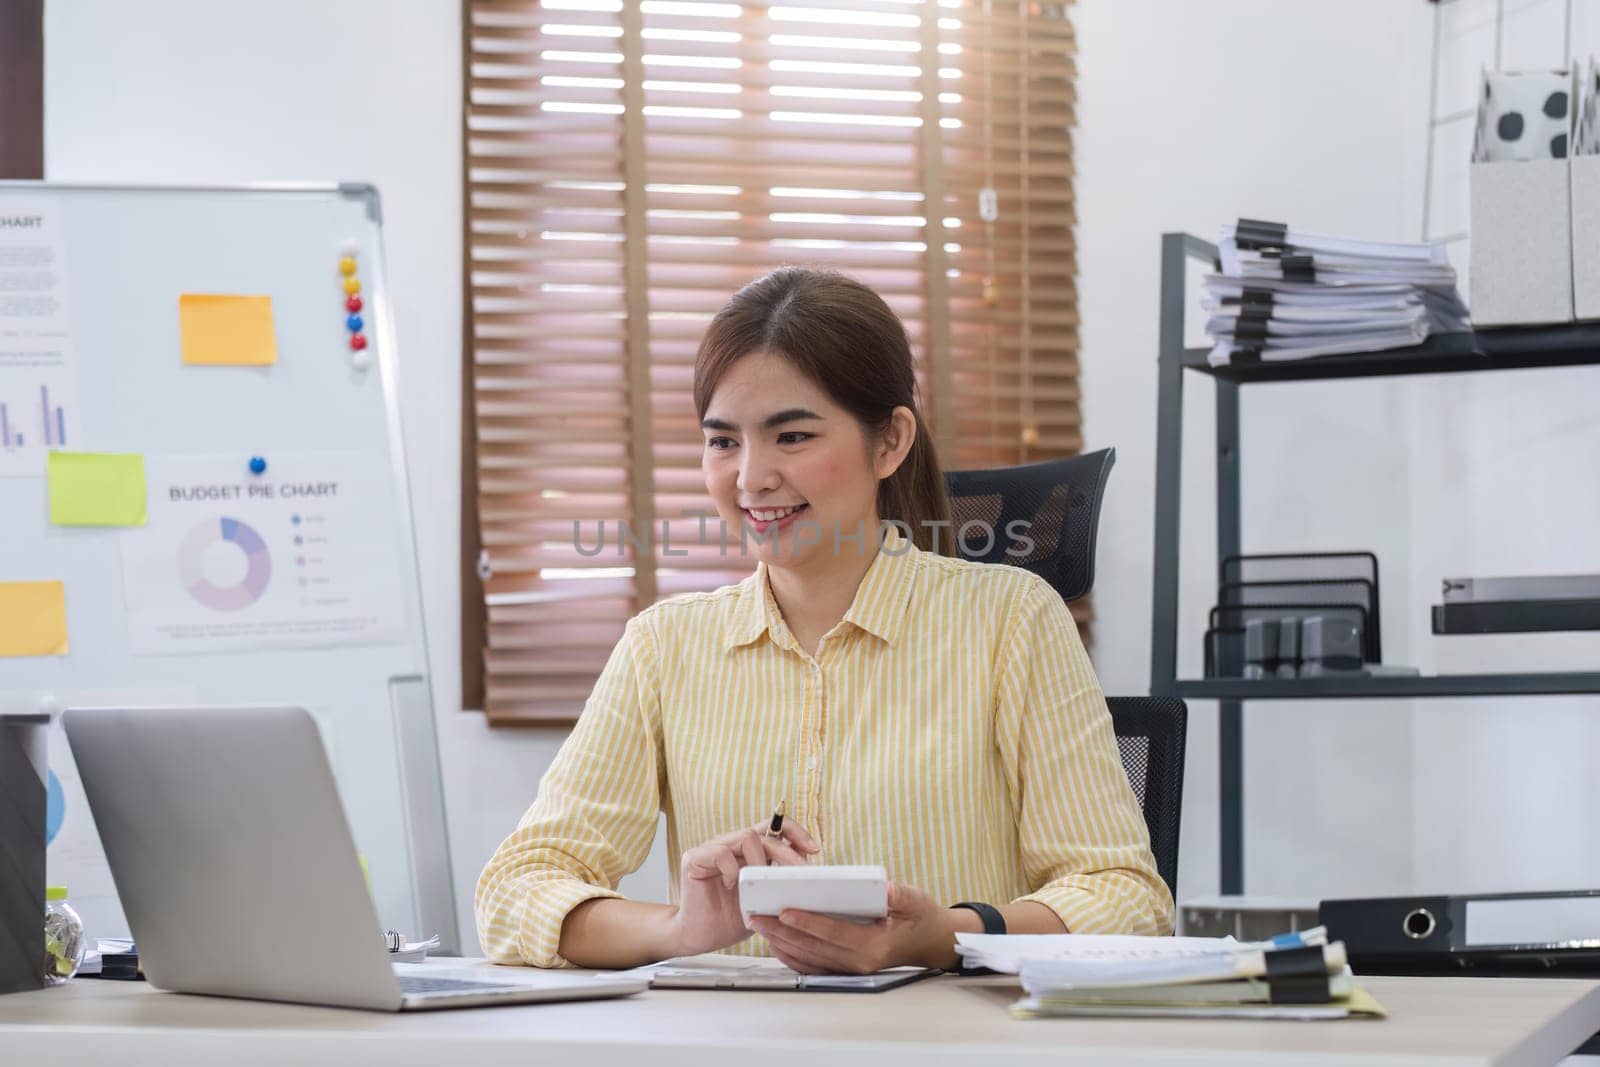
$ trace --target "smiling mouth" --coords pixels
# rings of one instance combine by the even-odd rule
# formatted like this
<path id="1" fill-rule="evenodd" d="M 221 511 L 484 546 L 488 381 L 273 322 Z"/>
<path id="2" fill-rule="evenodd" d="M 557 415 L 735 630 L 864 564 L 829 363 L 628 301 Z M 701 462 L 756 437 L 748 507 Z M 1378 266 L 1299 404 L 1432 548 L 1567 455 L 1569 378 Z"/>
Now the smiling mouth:
<path id="1" fill-rule="evenodd" d="M 768 523 L 780 521 L 792 515 L 806 510 L 809 506 L 807 503 L 794 506 L 775 508 L 747 508 L 741 509 L 749 518 L 758 523 Z"/>

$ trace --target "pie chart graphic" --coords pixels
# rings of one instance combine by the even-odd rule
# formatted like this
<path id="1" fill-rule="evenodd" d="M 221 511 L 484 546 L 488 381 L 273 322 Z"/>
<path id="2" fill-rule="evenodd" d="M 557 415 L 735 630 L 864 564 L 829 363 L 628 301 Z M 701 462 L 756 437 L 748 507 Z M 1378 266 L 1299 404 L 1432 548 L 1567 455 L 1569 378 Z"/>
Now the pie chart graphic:
<path id="1" fill-rule="evenodd" d="M 264 540 L 256 530 L 239 520 L 224 517 L 200 522 L 185 536 L 179 551 L 180 576 L 189 594 L 202 605 L 220 611 L 237 611 L 255 604 L 267 589 L 271 576 L 271 557 Z M 218 541 L 225 542 L 244 555 L 245 573 L 235 585 L 220 585 L 210 580 L 206 572 L 207 558 Z"/>

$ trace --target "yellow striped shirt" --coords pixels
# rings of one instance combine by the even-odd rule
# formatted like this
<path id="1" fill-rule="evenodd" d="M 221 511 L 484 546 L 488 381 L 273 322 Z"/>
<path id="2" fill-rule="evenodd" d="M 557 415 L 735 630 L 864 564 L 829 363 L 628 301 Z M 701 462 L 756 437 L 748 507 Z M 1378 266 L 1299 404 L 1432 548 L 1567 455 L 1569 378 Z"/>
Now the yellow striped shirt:
<path id="1" fill-rule="evenodd" d="M 778 800 L 823 846 L 815 864 L 882 864 L 892 879 L 919 887 L 940 902 L 1038 900 L 1054 910 L 1070 932 L 1164 934 L 1172 930 L 1174 901 L 1156 869 L 1144 820 L 1122 767 L 1104 697 L 1067 607 L 1046 581 L 1020 568 L 963 561 L 921 552 L 891 530 L 861 582 L 849 611 L 809 656 L 793 638 L 770 592 L 765 563 L 739 584 L 661 601 L 630 620 L 574 729 L 540 784 L 537 799 L 486 865 L 475 891 L 476 924 L 484 953 L 496 961 L 560 967 L 560 929 L 571 908 L 592 897 L 617 896 L 617 882 L 644 862 L 664 811 L 674 901 L 682 852 L 716 836 L 766 820 Z M 728 951 L 763 954 L 764 941 L 753 937 Z"/>

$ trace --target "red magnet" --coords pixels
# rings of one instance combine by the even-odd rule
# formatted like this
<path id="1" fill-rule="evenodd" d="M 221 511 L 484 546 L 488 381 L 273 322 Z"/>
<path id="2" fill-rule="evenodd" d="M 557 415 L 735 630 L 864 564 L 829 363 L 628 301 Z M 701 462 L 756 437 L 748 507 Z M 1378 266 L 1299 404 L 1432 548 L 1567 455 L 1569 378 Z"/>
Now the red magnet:
<path id="1" fill-rule="evenodd" d="M 363 306 L 363 302 L 359 295 L 350 295 L 345 302 L 346 309 L 351 313 L 357 313 L 361 311 Z"/>
<path id="2" fill-rule="evenodd" d="M 352 350 L 359 351 L 365 349 L 367 344 L 366 338 L 361 334 L 353 334 L 350 339 L 350 346 Z"/>

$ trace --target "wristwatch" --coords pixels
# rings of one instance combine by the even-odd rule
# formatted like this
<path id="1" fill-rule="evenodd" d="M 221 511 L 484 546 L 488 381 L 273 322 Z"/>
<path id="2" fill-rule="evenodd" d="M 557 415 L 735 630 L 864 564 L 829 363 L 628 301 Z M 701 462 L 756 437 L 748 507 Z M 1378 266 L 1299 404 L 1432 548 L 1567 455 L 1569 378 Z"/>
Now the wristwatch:
<path id="1" fill-rule="evenodd" d="M 950 907 L 969 909 L 979 916 L 983 925 L 983 934 L 1005 934 L 1007 930 L 1003 916 L 998 909 L 986 903 L 970 902 L 960 902 Z M 967 967 L 964 961 L 955 973 L 962 975 L 975 975 L 992 973 L 986 967 Z"/>
<path id="2" fill-rule="evenodd" d="M 979 916 L 982 922 L 984 934 L 1007 934 L 1007 929 L 1004 917 L 998 909 L 986 903 L 968 902 L 961 902 L 950 906 L 954 908 L 963 908 L 971 910 Z"/>

